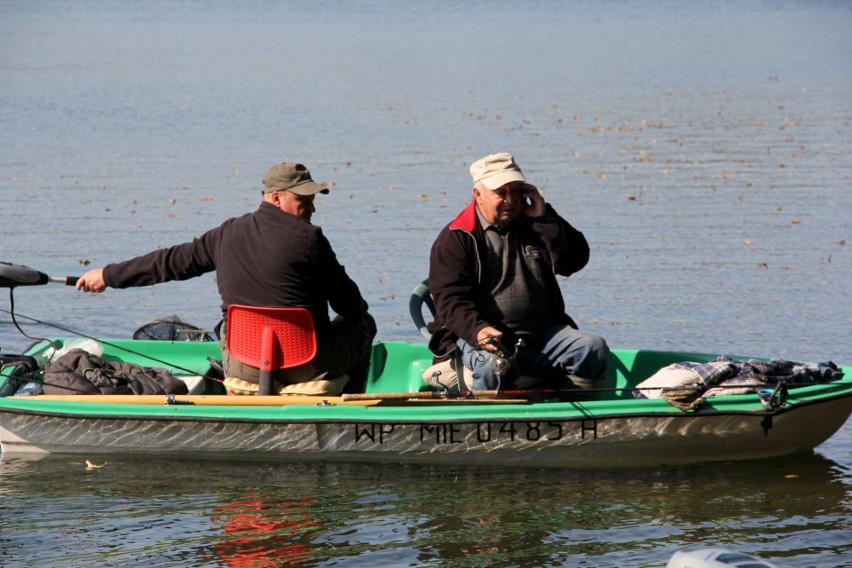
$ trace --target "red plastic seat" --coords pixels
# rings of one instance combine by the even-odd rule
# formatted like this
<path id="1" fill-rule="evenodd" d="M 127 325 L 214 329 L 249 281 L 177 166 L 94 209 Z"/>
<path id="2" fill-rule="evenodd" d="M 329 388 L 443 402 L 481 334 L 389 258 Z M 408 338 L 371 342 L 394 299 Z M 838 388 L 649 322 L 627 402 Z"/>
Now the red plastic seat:
<path id="1" fill-rule="evenodd" d="M 289 368 L 310 362 L 316 354 L 317 348 L 315 329 L 311 312 L 304 308 L 277 308 L 235 305 L 228 307 L 226 336 L 229 354 L 242 363 L 260 369 L 260 395 L 272 395 L 272 371 Z"/>

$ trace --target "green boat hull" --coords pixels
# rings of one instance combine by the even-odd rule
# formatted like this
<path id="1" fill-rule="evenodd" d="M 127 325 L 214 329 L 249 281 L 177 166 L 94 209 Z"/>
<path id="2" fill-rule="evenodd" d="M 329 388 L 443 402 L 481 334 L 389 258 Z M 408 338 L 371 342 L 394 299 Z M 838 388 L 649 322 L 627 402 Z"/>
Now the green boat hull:
<path id="1" fill-rule="evenodd" d="M 108 396 L 90 395 L 53 400 L 45 396 L 14 396 L 15 380 L 0 376 L 0 443 L 3 453 L 72 453 L 90 457 L 115 454 L 248 459 L 389 461 L 577 467 L 619 467 L 765 458 L 810 451 L 841 428 L 852 412 L 852 378 L 847 367 L 841 380 L 789 389 L 786 404 L 766 410 L 756 394 L 709 397 L 698 410 L 683 411 L 661 399 L 635 399 L 631 388 L 666 365 L 681 361 L 707 362 L 716 356 L 708 354 L 635 350 L 613 350 L 607 391 L 599 400 L 580 402 L 554 400 L 381 400 L 383 393 L 415 393 L 428 390 L 420 375 L 432 362 L 426 345 L 391 342 L 376 344 L 366 391 L 377 396 L 377 401 L 348 402 L 336 397 L 276 397 L 272 399 L 218 395 L 175 397 L 194 404 L 166 404 L 166 396 L 140 398 L 132 402 L 111 402 Z M 186 342 L 103 340 L 105 358 L 170 369 L 175 375 L 205 374 L 209 366 L 208 357 L 219 358 L 219 345 L 213 342 Z M 209 393 L 216 385 L 208 379 Z"/>

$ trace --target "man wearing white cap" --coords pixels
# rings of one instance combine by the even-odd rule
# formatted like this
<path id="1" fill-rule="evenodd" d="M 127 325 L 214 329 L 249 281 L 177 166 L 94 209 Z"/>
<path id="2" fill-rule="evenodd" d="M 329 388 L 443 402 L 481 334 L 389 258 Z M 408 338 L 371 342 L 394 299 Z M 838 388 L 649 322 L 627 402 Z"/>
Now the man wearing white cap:
<path id="1" fill-rule="evenodd" d="M 429 283 L 437 314 L 429 329 L 432 333 L 430 347 L 437 363 L 450 362 L 460 377 L 458 388 L 480 390 L 526 388 L 532 384 L 544 388 L 604 388 L 609 350 L 602 337 L 579 331 L 573 319 L 567 315 L 556 275 L 568 276 L 582 269 L 589 261 L 589 246 L 584 236 L 555 212 L 535 186 L 528 183 L 511 154 L 499 153 L 486 156 L 472 164 L 470 170 L 473 180 L 473 200 L 438 236 L 431 249 Z"/>
<path id="2" fill-rule="evenodd" d="M 270 307 L 304 307 L 311 311 L 316 331 L 318 350 L 315 358 L 305 365 L 273 372 L 273 377 L 280 392 L 295 392 L 287 386 L 313 382 L 314 387 L 299 387 L 314 393 L 321 381 L 325 394 L 338 394 L 343 388 L 356 393 L 364 388 L 376 325 L 357 286 L 339 262 L 321 228 L 310 223 L 316 194 L 330 192 L 327 188 L 313 181 L 308 169 L 300 163 L 286 162 L 270 167 L 263 178 L 262 202 L 255 212 L 227 220 L 221 225 L 188 242 L 86 272 L 78 281 L 77 289 L 89 292 L 103 292 L 107 287 L 120 288 L 151 285 L 174 280 L 186 280 L 215 270 L 223 317 L 231 304 Z M 257 385 L 260 371 L 229 356 L 223 325 L 220 341 L 223 351 L 223 364 L 227 377 Z M 240 391 L 252 392 L 251 385 L 240 384 Z M 329 307 L 340 316 L 333 321 L 329 317 Z"/>

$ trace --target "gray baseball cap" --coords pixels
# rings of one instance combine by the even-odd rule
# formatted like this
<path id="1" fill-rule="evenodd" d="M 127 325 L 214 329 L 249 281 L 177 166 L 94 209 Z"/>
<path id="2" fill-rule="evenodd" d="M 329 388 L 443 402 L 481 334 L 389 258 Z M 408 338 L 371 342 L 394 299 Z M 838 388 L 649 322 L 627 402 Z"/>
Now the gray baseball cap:
<path id="1" fill-rule="evenodd" d="M 285 162 L 269 168 L 263 177 L 264 193 L 270 193 L 276 191 L 289 191 L 297 195 L 308 196 L 318 193 L 329 194 L 329 189 L 313 181 L 309 171 L 303 164 L 297 163 Z"/>

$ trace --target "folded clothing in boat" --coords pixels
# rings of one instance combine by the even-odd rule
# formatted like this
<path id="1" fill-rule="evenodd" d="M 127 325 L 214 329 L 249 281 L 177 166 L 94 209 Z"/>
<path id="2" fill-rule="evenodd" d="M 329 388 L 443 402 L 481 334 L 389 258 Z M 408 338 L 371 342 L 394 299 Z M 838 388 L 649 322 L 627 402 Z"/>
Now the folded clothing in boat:
<path id="1" fill-rule="evenodd" d="M 188 394 L 187 384 L 176 378 L 164 369 L 143 367 L 132 363 L 108 362 L 98 356 L 81 349 L 73 349 L 46 366 L 44 372 L 44 394 Z"/>
<path id="2" fill-rule="evenodd" d="M 841 378 L 843 373 L 834 362 L 806 364 L 782 360 L 761 361 L 752 359 L 744 361 L 731 359 L 725 356 L 720 356 L 708 363 L 688 362 L 678 362 L 662 368 L 653 375 L 636 386 L 633 393 L 636 398 L 662 398 L 664 389 L 679 388 L 693 389 L 697 394 L 705 397 L 729 394 L 741 394 L 754 392 L 755 388 L 781 383 L 798 385 L 828 382 Z"/>

